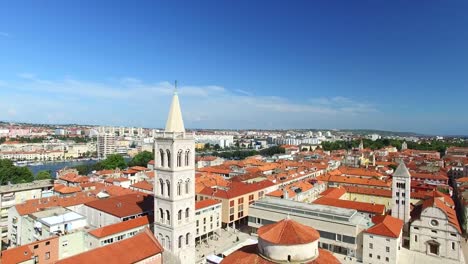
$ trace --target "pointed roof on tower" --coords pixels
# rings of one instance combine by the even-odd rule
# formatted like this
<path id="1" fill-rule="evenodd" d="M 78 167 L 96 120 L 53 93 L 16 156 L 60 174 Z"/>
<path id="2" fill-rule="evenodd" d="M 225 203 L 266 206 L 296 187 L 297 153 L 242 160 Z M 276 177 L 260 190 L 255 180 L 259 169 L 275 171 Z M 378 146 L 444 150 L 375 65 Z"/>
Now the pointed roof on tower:
<path id="1" fill-rule="evenodd" d="M 393 175 L 393 177 L 397 177 L 410 178 L 411 176 L 408 170 L 403 161 L 401 161 Z"/>
<path id="2" fill-rule="evenodd" d="M 181 110 L 178 97 L 177 90 L 175 90 L 169 112 L 167 121 L 166 123 L 165 132 L 185 132 L 184 124 L 183 122 Z"/>

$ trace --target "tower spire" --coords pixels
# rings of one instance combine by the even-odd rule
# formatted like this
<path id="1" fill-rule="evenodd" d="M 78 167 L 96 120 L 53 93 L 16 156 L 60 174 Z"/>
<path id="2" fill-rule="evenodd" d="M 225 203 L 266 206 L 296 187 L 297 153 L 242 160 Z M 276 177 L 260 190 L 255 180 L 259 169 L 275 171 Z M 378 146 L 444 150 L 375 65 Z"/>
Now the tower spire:
<path id="1" fill-rule="evenodd" d="M 177 88 L 177 81 L 175 81 L 174 92 L 174 93 L 167 120 L 165 130 L 167 132 L 185 132 L 185 131 L 180 105 L 178 97 Z"/>

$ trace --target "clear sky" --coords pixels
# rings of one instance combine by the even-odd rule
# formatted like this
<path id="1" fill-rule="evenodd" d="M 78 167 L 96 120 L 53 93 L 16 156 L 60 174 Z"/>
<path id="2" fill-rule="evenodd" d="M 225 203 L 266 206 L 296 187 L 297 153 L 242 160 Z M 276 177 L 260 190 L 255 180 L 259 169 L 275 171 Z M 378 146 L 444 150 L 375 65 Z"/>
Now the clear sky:
<path id="1" fill-rule="evenodd" d="M 164 126 L 171 98 L 171 84 L 176 78 L 180 84 L 179 92 L 186 128 L 368 128 L 440 134 L 468 134 L 468 1 L 270 1 L 28 1 L 0 1 L 0 120 L 52 123 L 78 123 L 154 127 Z"/>

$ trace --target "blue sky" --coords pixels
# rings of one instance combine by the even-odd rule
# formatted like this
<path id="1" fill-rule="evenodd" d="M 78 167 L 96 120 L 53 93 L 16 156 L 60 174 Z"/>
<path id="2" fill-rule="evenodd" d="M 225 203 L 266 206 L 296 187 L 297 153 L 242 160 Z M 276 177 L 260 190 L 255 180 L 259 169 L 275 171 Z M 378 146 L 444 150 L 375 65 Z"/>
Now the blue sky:
<path id="1" fill-rule="evenodd" d="M 15 1 L 0 2 L 0 120 L 8 120 L 51 123 L 77 123 L 155 127 L 164 126 L 169 106 L 173 79 L 179 80 L 182 109 L 187 128 L 368 128 L 440 134 L 468 134 L 468 112 L 466 106 L 468 91 L 468 1 L 452 1 L 73 1 Z"/>

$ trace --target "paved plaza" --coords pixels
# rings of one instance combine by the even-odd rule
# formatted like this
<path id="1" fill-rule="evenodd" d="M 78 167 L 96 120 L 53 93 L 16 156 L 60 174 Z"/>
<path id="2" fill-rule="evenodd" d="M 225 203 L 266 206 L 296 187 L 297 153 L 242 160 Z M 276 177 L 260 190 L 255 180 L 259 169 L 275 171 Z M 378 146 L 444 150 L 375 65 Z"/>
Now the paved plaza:
<path id="1" fill-rule="evenodd" d="M 257 238 L 246 233 L 231 229 L 226 230 L 221 228 L 218 232 L 218 236 L 215 235 L 212 240 L 209 239 L 196 246 L 197 263 L 205 263 L 206 256 L 213 254 L 215 255 L 227 251 L 232 248 L 238 246 L 242 246 L 252 240 L 257 240 Z"/>

